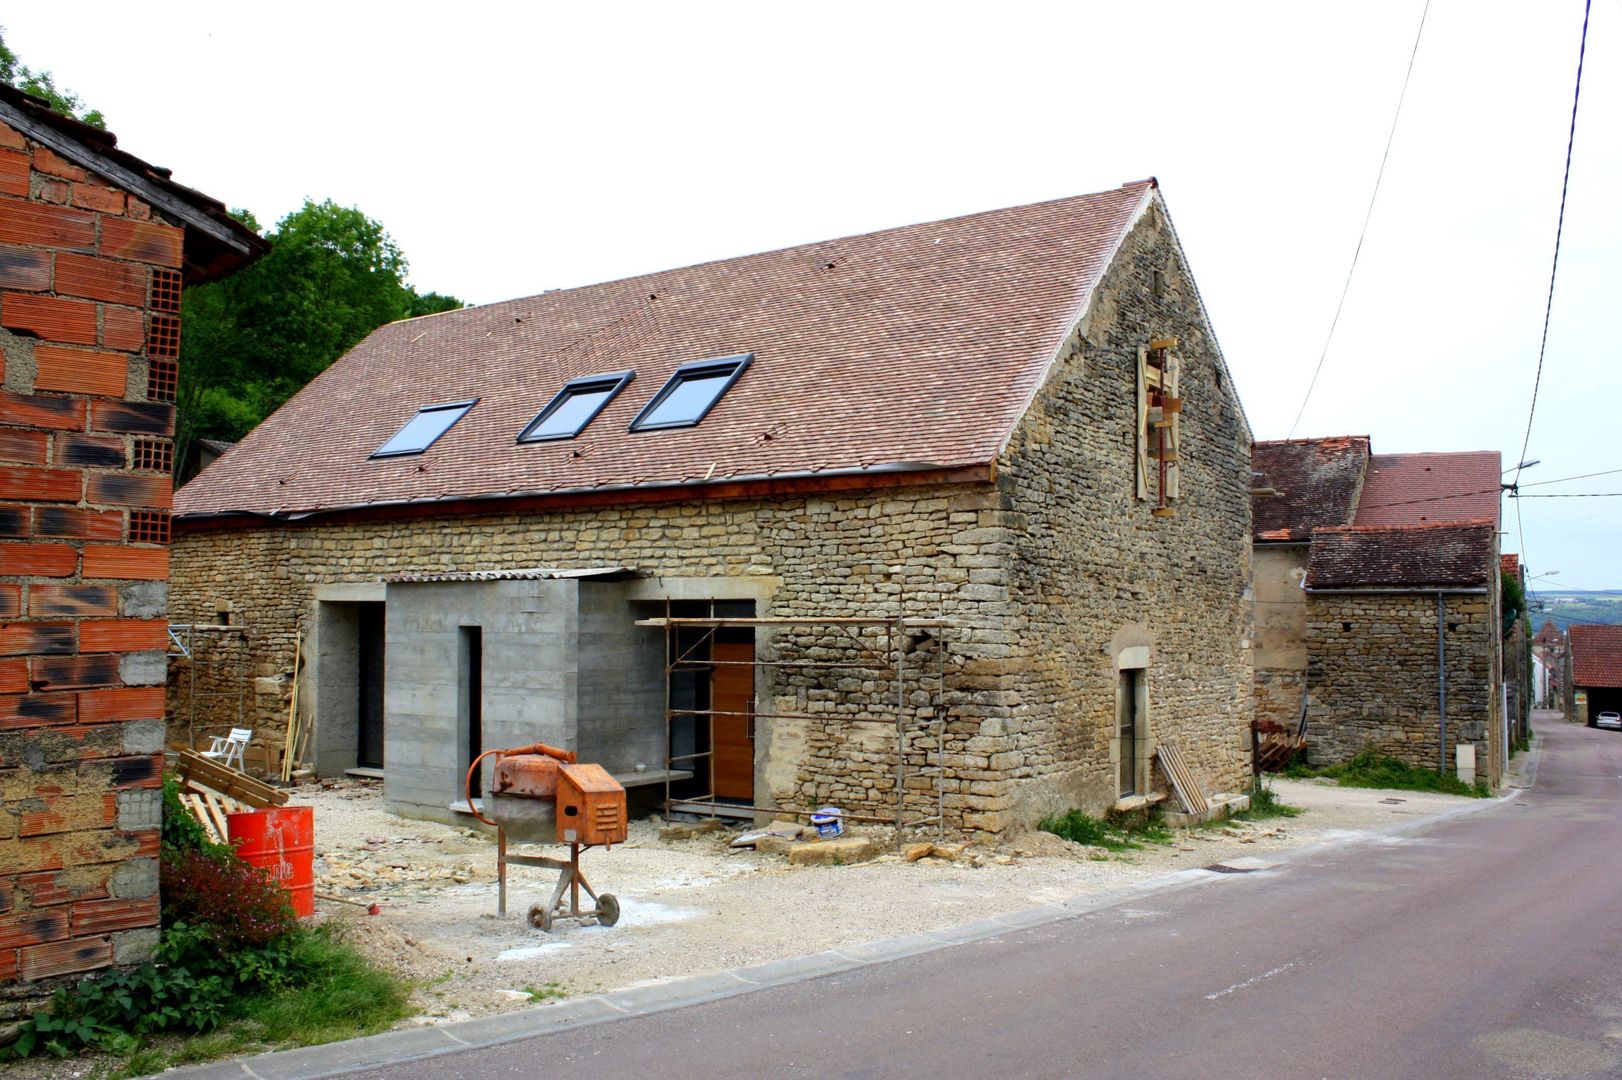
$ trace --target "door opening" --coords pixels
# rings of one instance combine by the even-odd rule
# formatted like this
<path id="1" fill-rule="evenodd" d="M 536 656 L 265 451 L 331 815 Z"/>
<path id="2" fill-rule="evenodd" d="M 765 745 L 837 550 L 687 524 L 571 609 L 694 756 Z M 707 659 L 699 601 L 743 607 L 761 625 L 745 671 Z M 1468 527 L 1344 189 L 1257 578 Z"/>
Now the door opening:
<path id="1" fill-rule="evenodd" d="M 482 626 L 462 626 L 459 630 L 459 714 L 462 719 L 459 772 L 464 777 L 482 751 Z M 472 798 L 482 797 L 482 777 L 476 774 L 471 777 L 469 791 Z"/>
<path id="2" fill-rule="evenodd" d="M 1138 746 L 1140 735 L 1140 721 L 1138 707 L 1140 669 L 1125 669 L 1120 672 L 1119 701 L 1119 774 L 1118 779 L 1119 797 L 1123 798 L 1137 794 Z"/>
<path id="3" fill-rule="evenodd" d="M 385 699 L 385 603 L 357 603 L 358 693 L 358 732 L 356 762 L 357 767 L 384 769 Z"/>

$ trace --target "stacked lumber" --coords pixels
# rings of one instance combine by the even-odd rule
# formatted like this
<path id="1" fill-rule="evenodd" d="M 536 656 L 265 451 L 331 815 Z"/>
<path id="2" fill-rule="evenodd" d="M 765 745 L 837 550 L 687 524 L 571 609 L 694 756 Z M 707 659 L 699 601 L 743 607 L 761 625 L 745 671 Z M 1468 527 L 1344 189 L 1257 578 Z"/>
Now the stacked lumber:
<path id="1" fill-rule="evenodd" d="M 1209 812 L 1209 805 L 1194 776 L 1182 758 L 1177 748 L 1171 744 L 1162 742 L 1156 747 L 1156 753 L 1177 797 L 1188 814 L 1203 815 Z"/>
<path id="2" fill-rule="evenodd" d="M 179 752 L 177 769 L 181 782 L 180 800 L 215 842 L 228 843 L 227 814 L 254 809 L 263 809 L 284 805 L 288 800 L 289 794 L 190 750 Z"/>

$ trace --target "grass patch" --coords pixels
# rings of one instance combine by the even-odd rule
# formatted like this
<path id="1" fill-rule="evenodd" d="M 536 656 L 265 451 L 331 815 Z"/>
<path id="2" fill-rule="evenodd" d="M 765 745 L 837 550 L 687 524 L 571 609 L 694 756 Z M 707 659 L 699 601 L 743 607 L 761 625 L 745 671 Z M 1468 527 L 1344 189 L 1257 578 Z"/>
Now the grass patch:
<path id="1" fill-rule="evenodd" d="M 550 1000 L 560 1000 L 568 997 L 568 992 L 557 982 L 548 982 L 541 987 L 527 986 L 523 988 L 529 995 L 530 1003 L 540 1003 Z"/>
<path id="2" fill-rule="evenodd" d="M 1121 852 L 1172 843 L 1172 834 L 1159 819 L 1158 814 L 1147 812 L 1114 821 L 1095 818 L 1075 808 L 1065 814 L 1045 817 L 1038 824 L 1039 829 L 1075 843 L 1091 847 L 1100 847 L 1112 852 Z"/>
<path id="3" fill-rule="evenodd" d="M 243 1024 L 262 1041 L 275 1044 L 313 1045 L 380 1032 L 408 1014 L 409 991 L 395 977 L 371 964 L 332 931 L 329 924 L 303 935 L 294 948 L 294 965 L 300 976 L 297 984 L 246 1001 Z"/>
<path id="4" fill-rule="evenodd" d="M 1288 805 L 1282 802 L 1269 783 L 1264 780 L 1258 780 L 1253 785 L 1249 794 L 1251 800 L 1247 809 L 1231 815 L 1228 820 L 1256 821 L 1280 818 L 1294 818 L 1305 812 L 1303 808 Z"/>
<path id="5" fill-rule="evenodd" d="M 1483 780 L 1474 785 L 1467 785 L 1452 774 L 1440 774 L 1434 770 L 1416 767 L 1370 750 L 1365 750 L 1343 764 L 1317 768 L 1309 767 L 1298 763 L 1290 766 L 1283 775 L 1292 778 L 1324 777 L 1334 779 L 1339 786 L 1441 793 L 1470 797 L 1486 797 L 1491 794 Z"/>

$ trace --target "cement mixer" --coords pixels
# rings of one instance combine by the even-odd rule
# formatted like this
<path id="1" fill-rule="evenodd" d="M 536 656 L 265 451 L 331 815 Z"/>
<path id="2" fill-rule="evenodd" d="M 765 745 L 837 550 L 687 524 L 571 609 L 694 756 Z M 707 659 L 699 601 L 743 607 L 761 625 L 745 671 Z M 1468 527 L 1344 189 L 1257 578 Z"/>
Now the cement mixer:
<path id="1" fill-rule="evenodd" d="M 506 915 L 507 871 L 508 864 L 559 870 L 559 878 L 548 903 L 532 905 L 527 916 L 531 925 L 549 932 L 558 918 L 582 919 L 613 927 L 619 919 L 619 904 L 612 894 L 595 892 L 580 870 L 580 853 L 598 845 L 606 850 L 628 838 L 626 791 L 601 765 L 577 763 L 575 753 L 538 743 L 522 747 L 487 751 L 474 760 L 466 776 L 465 795 L 476 818 L 497 828 L 498 856 L 498 914 Z M 508 838 L 520 842 L 568 844 L 570 859 L 508 854 Z M 492 786 L 482 803 L 488 817 L 471 802 L 472 782 L 484 758 L 496 756 Z M 582 911 L 579 894 L 583 888 L 596 906 Z M 563 899 L 566 889 L 569 895 L 566 907 Z"/>

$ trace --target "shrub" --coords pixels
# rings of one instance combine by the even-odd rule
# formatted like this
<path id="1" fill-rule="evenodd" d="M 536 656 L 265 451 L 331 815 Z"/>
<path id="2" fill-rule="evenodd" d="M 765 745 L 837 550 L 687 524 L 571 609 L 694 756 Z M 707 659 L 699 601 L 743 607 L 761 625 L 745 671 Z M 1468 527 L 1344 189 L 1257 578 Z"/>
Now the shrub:
<path id="1" fill-rule="evenodd" d="M 298 923 L 285 893 L 263 869 L 247 864 L 230 852 L 175 849 L 165 852 L 160 866 L 164 921 L 205 925 L 215 930 L 217 948 L 228 953 L 244 946 L 261 947 L 290 932 Z"/>
<path id="2" fill-rule="evenodd" d="M 1473 786 L 1466 784 L 1453 774 L 1442 774 L 1433 769 L 1413 766 L 1370 749 L 1365 749 L 1351 759 L 1338 765 L 1314 769 L 1301 766 L 1293 766 L 1284 774 L 1293 778 L 1324 777 L 1335 779 L 1340 786 L 1432 792 L 1478 797 L 1491 795 L 1483 781 Z"/>
<path id="3" fill-rule="evenodd" d="M 1082 845 L 1105 848 L 1117 852 L 1142 848 L 1145 843 L 1161 844 L 1170 843 L 1171 834 L 1155 815 L 1147 813 L 1130 819 L 1123 823 L 1099 820 L 1075 808 L 1062 815 L 1045 817 L 1038 824 L 1038 829 Z"/>

